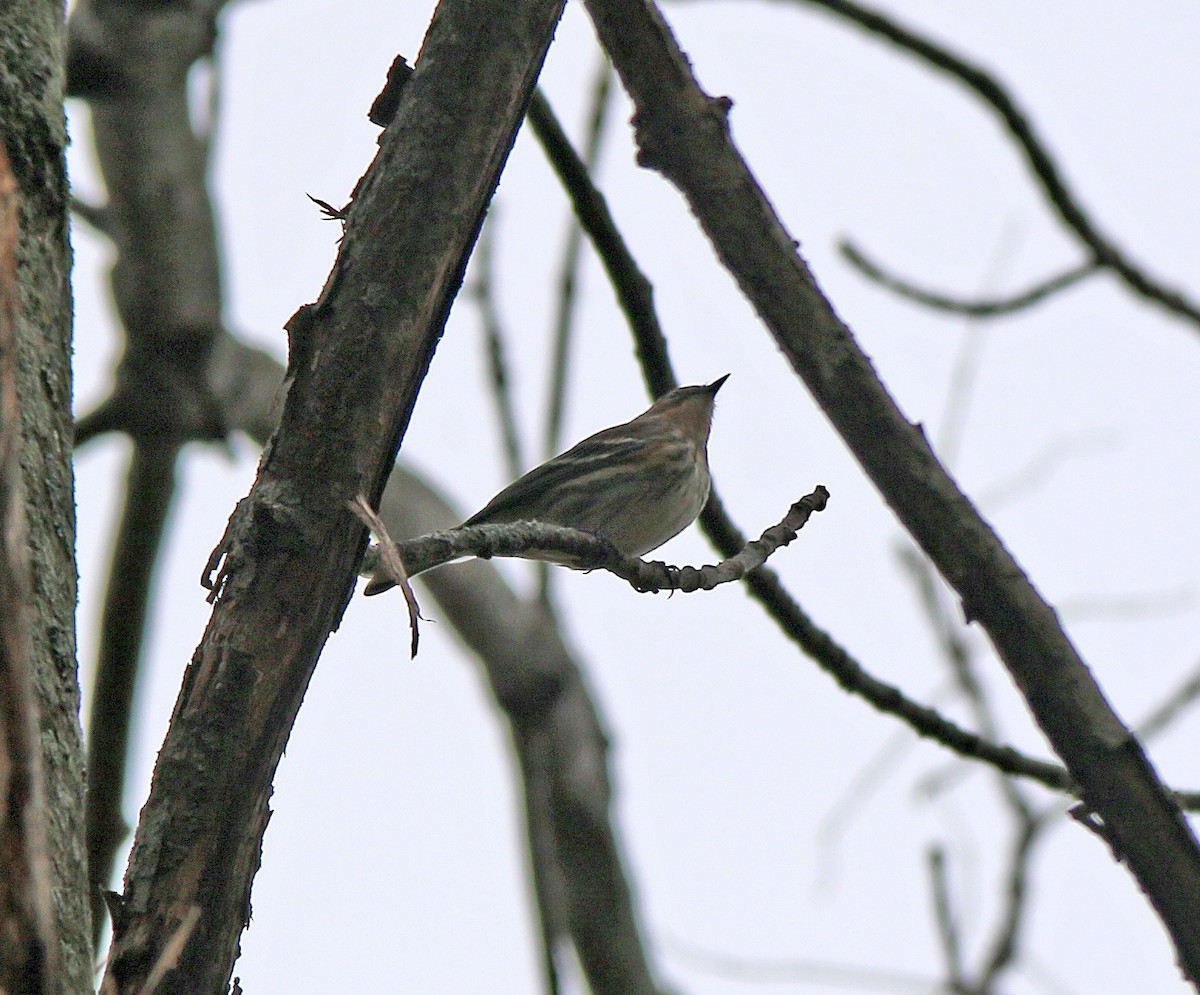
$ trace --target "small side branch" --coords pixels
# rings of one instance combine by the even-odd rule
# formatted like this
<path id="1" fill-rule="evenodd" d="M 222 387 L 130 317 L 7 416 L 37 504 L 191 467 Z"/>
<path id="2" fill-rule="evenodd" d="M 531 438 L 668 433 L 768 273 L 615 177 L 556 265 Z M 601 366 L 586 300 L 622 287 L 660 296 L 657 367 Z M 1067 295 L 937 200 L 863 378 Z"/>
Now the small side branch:
<path id="1" fill-rule="evenodd" d="M 1060 168 L 1025 112 L 998 80 L 978 66 L 921 36 L 873 10 L 848 0 L 803 0 L 811 5 L 823 8 L 912 54 L 930 66 L 956 79 L 993 109 L 1023 154 L 1047 201 L 1065 225 L 1087 249 L 1097 266 L 1112 270 L 1133 293 L 1157 303 L 1196 326 L 1200 326 L 1200 306 L 1178 290 L 1163 284 L 1136 263 L 1101 230 L 1063 178 Z"/>
<path id="2" fill-rule="evenodd" d="M 1101 264 L 1094 260 L 1085 263 L 1044 280 L 1021 292 L 1007 297 L 969 300 L 922 288 L 904 278 L 888 272 L 849 240 L 842 240 L 838 247 L 842 255 L 861 275 L 900 296 L 933 309 L 975 318 L 991 318 L 1020 312 L 1079 282 L 1101 270 Z"/>

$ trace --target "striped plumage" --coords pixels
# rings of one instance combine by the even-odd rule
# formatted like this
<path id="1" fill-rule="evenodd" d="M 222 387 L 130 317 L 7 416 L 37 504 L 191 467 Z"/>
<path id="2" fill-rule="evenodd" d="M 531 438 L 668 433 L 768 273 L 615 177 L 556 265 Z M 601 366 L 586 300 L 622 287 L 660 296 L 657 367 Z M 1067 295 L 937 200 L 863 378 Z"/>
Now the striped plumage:
<path id="1" fill-rule="evenodd" d="M 462 524 L 471 525 L 529 520 L 571 527 L 603 535 L 622 553 L 640 556 L 660 546 L 686 528 L 698 515 L 707 500 L 710 484 L 706 450 L 716 393 L 728 376 L 706 385 L 680 387 L 668 393 L 638 417 L 590 436 L 566 452 L 533 469 L 496 495 L 485 507 Z M 562 559 L 548 553 L 545 559 Z"/>

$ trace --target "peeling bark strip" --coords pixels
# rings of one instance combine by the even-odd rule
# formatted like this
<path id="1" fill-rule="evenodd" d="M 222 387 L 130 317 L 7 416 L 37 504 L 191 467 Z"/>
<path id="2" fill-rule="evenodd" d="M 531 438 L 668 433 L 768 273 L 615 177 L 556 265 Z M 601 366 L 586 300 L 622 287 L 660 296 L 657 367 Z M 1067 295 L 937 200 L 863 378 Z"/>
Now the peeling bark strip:
<path id="1" fill-rule="evenodd" d="M 358 493 L 377 503 L 486 208 L 511 146 L 562 8 L 562 0 L 445 0 L 438 8 L 391 127 L 350 208 L 340 254 L 320 300 L 294 322 L 289 388 L 279 429 L 269 445 L 251 494 L 241 502 L 227 533 L 221 591 L 205 636 L 188 669 L 140 822 L 125 882 L 124 901 L 104 983 L 117 993 L 140 991 L 193 905 L 200 915 L 176 966 L 157 984 L 156 995 L 216 995 L 226 990 L 250 908 L 249 895 L 267 819 L 270 783 L 321 648 L 342 617 L 365 540 L 365 528 L 344 505 Z"/>
<path id="2" fill-rule="evenodd" d="M 650 0 L 585 0 L 599 35 L 636 107 L 635 122 L 641 162 L 664 173 L 682 192 L 718 254 L 817 401 L 895 513 L 961 597 L 966 617 L 981 623 L 1023 693 L 1036 720 L 1082 790 L 1085 805 L 1103 821 L 1105 837 L 1118 860 L 1126 862 L 1172 936 L 1182 970 L 1194 984 L 1200 983 L 1200 853 L 1193 833 L 1159 779 L 1139 743 L 1121 723 L 1049 607 L 998 538 L 938 462 L 920 429 L 905 419 L 845 325 L 838 318 L 734 144 L 727 125 L 728 100 L 703 94 L 660 12 Z"/>

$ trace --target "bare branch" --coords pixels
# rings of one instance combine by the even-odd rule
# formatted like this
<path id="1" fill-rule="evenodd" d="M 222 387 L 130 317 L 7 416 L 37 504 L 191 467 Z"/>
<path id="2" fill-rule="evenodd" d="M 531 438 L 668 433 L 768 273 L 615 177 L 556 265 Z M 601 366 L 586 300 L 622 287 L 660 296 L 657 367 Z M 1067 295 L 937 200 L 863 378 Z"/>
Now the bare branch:
<path id="1" fill-rule="evenodd" d="M 571 340 L 577 299 L 576 286 L 582 243 L 582 230 L 577 218 L 572 215 L 560 266 L 554 324 L 554 345 L 550 376 L 550 397 L 544 427 L 543 458 L 550 458 L 558 453 L 561 443 L 561 433 Z M 589 176 L 594 170 L 599 156 L 606 120 L 613 75 L 609 61 L 602 54 L 591 93 L 591 108 L 581 165 Z M 562 132 L 541 89 L 535 92 L 536 112 L 543 126 Z"/>
<path id="2" fill-rule="evenodd" d="M 1193 913 L 1200 901 L 1200 852 L 1195 835 L 1142 749 L 1114 712 L 1055 615 L 1001 541 L 941 466 L 919 428 L 906 420 L 848 328 L 836 314 L 738 150 L 728 127 L 729 98 L 711 98 L 699 88 L 687 59 L 652 0 L 584 0 L 597 31 L 634 103 L 639 162 L 661 172 L 680 189 L 725 267 L 729 269 L 794 368 L 895 513 L 957 591 L 967 618 L 982 623 L 1040 726 L 1062 758 L 1126 864 L 1171 935 L 1185 975 L 1200 983 L 1200 921 Z"/>
<path id="3" fill-rule="evenodd" d="M 596 251 L 612 283 L 620 305 L 633 333 L 639 362 L 651 396 L 659 397 L 679 384 L 667 355 L 666 340 L 654 306 L 652 285 L 633 257 L 611 214 L 604 197 L 591 181 L 587 169 L 569 141 L 547 103 L 535 94 L 528 110 L 528 120 L 569 197 L 580 224 Z"/>
<path id="4" fill-rule="evenodd" d="M 474 253 L 470 272 L 472 277 L 464 288 L 475 302 L 481 317 L 487 349 L 488 368 L 491 380 L 491 391 L 501 428 L 505 461 L 509 477 L 515 479 L 526 469 L 521 450 L 520 438 L 515 415 L 511 382 L 506 355 L 506 336 L 501 323 L 492 282 L 492 251 L 494 231 L 499 222 L 500 214 L 494 205 L 484 224 Z"/>
<path id="5" fill-rule="evenodd" d="M 391 584 L 400 588 L 407 606 L 411 633 L 410 656 L 415 659 L 419 646 L 419 632 L 420 610 L 410 584 L 403 560 L 394 541 L 376 512 L 372 508 L 360 493 L 346 505 L 369 530 L 375 542 L 374 548 L 379 571 L 388 578 Z"/>
<path id="6" fill-rule="evenodd" d="M 343 504 L 355 493 L 377 503 L 483 217 L 561 12 L 561 0 L 442 0 L 411 78 L 401 92 L 399 110 L 351 207 L 335 267 L 317 303 L 300 310 L 290 323 L 290 378 L 278 428 L 249 496 L 239 504 L 225 541 L 222 595 L 186 674 L 135 839 L 125 884 L 126 921 L 115 941 L 106 976 L 118 979 L 119 991 L 133 993 L 193 903 L 205 910 L 178 965 L 160 984 L 161 995 L 225 990 L 247 915 L 250 885 L 257 868 L 273 776 L 320 651 L 343 615 L 367 532 Z M 405 231 L 407 251 L 398 254 L 391 236 Z"/>
<path id="7" fill-rule="evenodd" d="M 823 989 L 853 990 L 871 993 L 890 992 L 914 995 L 943 995 L 944 989 L 935 979 L 857 966 L 837 965 L 815 960 L 783 960 L 732 956 L 711 951 L 669 936 L 664 944 L 675 957 L 692 968 L 716 976 L 748 983 L 788 982 L 804 985 L 820 985 Z"/>
<path id="8" fill-rule="evenodd" d="M 98 233 L 111 239 L 112 235 L 111 226 L 111 219 L 105 207 L 87 202 L 78 197 L 72 196 L 70 204 L 71 213 L 74 217 L 85 222 Z"/>
<path id="9" fill-rule="evenodd" d="M 91 885 L 93 942 L 98 942 L 104 926 L 102 893 L 110 886 L 117 852 L 126 841 L 129 829 L 122 812 L 131 732 L 134 695 L 138 679 L 155 569 L 163 542 L 165 525 L 175 491 L 178 444 L 160 440 L 134 444 L 126 477 L 124 504 L 115 540 L 105 594 L 90 715 L 88 719 L 87 806 L 86 817 L 89 880 Z"/>
<path id="10" fill-rule="evenodd" d="M 943 847 L 935 846 L 930 849 L 927 860 L 935 911 L 935 919 L 948 975 L 947 988 L 951 991 L 958 992 L 964 989 L 964 980 L 961 945 L 956 917 L 953 908 L 946 867 L 946 855 Z"/>
<path id="11" fill-rule="evenodd" d="M 1005 910 L 978 981 L 973 989 L 983 995 L 992 992 L 1000 974 L 1017 962 L 1021 931 L 1029 912 L 1028 892 L 1032 858 L 1036 848 L 1050 822 L 1050 813 L 1035 815 L 1027 810 L 1017 814 L 1017 834 L 1009 861 L 1005 896 Z"/>
<path id="12" fill-rule="evenodd" d="M 829 494 L 822 485 L 795 503 L 781 522 L 765 530 L 759 539 L 745 544 L 737 553 L 714 565 L 678 567 L 621 554 L 603 536 L 535 521 L 465 526 L 401 542 L 400 551 L 411 577 L 465 556 L 487 557 L 506 556 L 542 560 L 549 554 L 569 554 L 576 569 L 608 571 L 625 580 L 640 593 L 709 591 L 721 585 L 742 579 L 760 566 L 775 550 L 792 542 L 813 512 L 824 510 Z M 379 570 L 379 547 L 372 547 L 364 557 L 360 572 L 373 578 L 363 593 L 371 597 L 395 586 L 387 570 Z M 220 578 L 205 577 L 205 586 L 219 591 Z"/>
<path id="13" fill-rule="evenodd" d="M 1034 305 L 1096 273 L 1102 267 L 1095 261 L 1082 264 L 1053 277 L 1048 278 L 1021 292 L 1002 298 L 967 300 L 924 289 L 901 277 L 889 273 L 848 240 L 842 240 L 838 247 L 844 258 L 866 278 L 910 300 L 937 310 L 979 318 L 995 317 L 1017 313 Z"/>
<path id="14" fill-rule="evenodd" d="M 1136 726 L 1136 734 L 1142 739 L 1147 741 L 1161 734 L 1193 704 L 1200 696 L 1200 666 L 1199 664 L 1177 689 L 1167 696 L 1165 700 Z"/>
<path id="15" fill-rule="evenodd" d="M 1136 263 L 1109 237 L 1103 233 L 1062 177 L 1061 170 L 1025 112 L 999 81 L 976 65 L 902 26 L 879 13 L 849 0 L 798 0 L 826 10 L 885 39 L 960 82 L 994 110 L 1021 150 L 1048 203 L 1088 252 L 1097 265 L 1108 269 L 1118 276 L 1132 292 L 1159 305 L 1194 325 L 1200 326 L 1200 305 L 1188 299 L 1184 293 L 1161 282 Z"/>

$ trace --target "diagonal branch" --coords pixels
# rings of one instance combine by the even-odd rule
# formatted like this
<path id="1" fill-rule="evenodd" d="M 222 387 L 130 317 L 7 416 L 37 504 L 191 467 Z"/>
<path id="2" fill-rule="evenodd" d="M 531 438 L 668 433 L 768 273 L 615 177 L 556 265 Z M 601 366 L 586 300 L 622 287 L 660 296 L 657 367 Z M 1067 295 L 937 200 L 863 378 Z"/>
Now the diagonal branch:
<path id="1" fill-rule="evenodd" d="M 847 691 L 860 696 L 882 712 L 896 716 L 919 735 L 931 738 L 961 755 L 986 762 L 1003 772 L 1020 774 L 1059 790 L 1072 790 L 1071 778 L 1062 767 L 1024 756 L 1013 749 L 993 744 L 945 719 L 940 714 L 909 699 L 898 688 L 878 680 L 812 620 L 784 588 L 776 573 L 762 566 L 745 579 L 750 592 L 791 639 Z M 534 101 L 528 114 L 536 133 L 609 277 L 634 335 L 638 357 L 651 395 L 659 396 L 678 384 L 653 302 L 653 288 L 629 250 L 606 204 L 549 108 Z M 714 486 L 699 522 L 715 548 L 724 556 L 733 556 L 746 545 L 746 539 L 726 510 Z"/>
<path id="2" fill-rule="evenodd" d="M 550 398 L 544 425 L 543 458 L 550 458 L 559 452 L 574 318 L 578 296 L 576 290 L 583 233 L 577 219 L 572 214 L 560 265 L 554 325 L 554 346 L 550 372 Z M 599 159 L 613 78 L 612 67 L 602 54 L 591 93 L 591 109 L 582 159 L 583 168 L 590 175 Z M 540 136 L 558 125 L 543 93 L 539 88 L 531 101 L 530 120 Z"/>
<path id="3" fill-rule="evenodd" d="M 117 853 L 130 832 L 122 813 L 135 693 L 138 680 L 154 571 L 164 537 L 165 525 L 174 493 L 178 446 L 169 442 L 135 443 L 127 476 L 124 505 L 113 551 L 102 619 L 87 742 L 88 797 L 86 815 L 89 880 L 91 888 L 94 942 L 98 942 L 104 923 L 103 893 L 110 887 Z"/>
<path id="4" fill-rule="evenodd" d="M 661 172 L 680 189 L 715 249 L 798 374 L 892 509 L 961 598 L 966 617 L 983 625 L 1043 731 L 1081 789 L 1087 807 L 1103 822 L 1106 841 L 1132 872 L 1171 935 L 1184 972 L 1195 984 L 1200 982 L 1200 860 L 1196 838 L 1141 747 L 1113 711 L 1057 619 L 999 539 L 939 463 L 919 428 L 906 421 L 847 327 L 835 313 L 737 149 L 728 129 L 729 99 L 704 95 L 658 8 L 646 0 L 586 0 L 597 31 L 637 109 L 635 119 L 640 163 Z"/>
<path id="5" fill-rule="evenodd" d="M 844 258 L 865 277 L 902 297 L 936 310 L 978 318 L 987 318 L 1018 313 L 1095 274 L 1102 267 L 1094 261 L 1083 264 L 1046 279 L 1023 291 L 1006 297 L 968 300 L 924 289 L 907 280 L 886 271 L 849 240 L 843 240 L 838 246 Z"/>
<path id="6" fill-rule="evenodd" d="M 413 74 L 400 93 L 399 109 L 353 202 L 334 269 L 317 303 L 301 309 L 291 322 L 287 392 L 277 432 L 264 453 L 255 485 L 236 510 L 224 540 L 223 589 L 202 642 L 188 667 L 137 832 L 105 979 L 121 993 L 137 991 L 193 904 L 204 910 L 177 967 L 158 985 L 158 995 L 215 995 L 226 990 L 249 910 L 249 896 L 267 820 L 271 782 L 320 651 L 345 610 L 367 531 L 344 504 L 360 492 L 377 505 L 489 200 L 509 151 L 561 11 L 560 0 L 444 0 L 434 16 Z M 405 252 L 396 252 L 397 232 L 404 232 Z"/>
<path id="7" fill-rule="evenodd" d="M 1085 248 L 1096 264 L 1113 272 L 1136 294 L 1154 302 L 1194 325 L 1200 326 L 1200 306 L 1180 291 L 1164 284 L 1131 259 L 1095 222 L 1063 178 L 1060 168 L 1026 113 L 998 80 L 982 69 L 875 11 L 849 0 L 798 0 L 824 9 L 881 37 L 962 83 L 994 110 L 1024 155 L 1050 206 Z"/>

